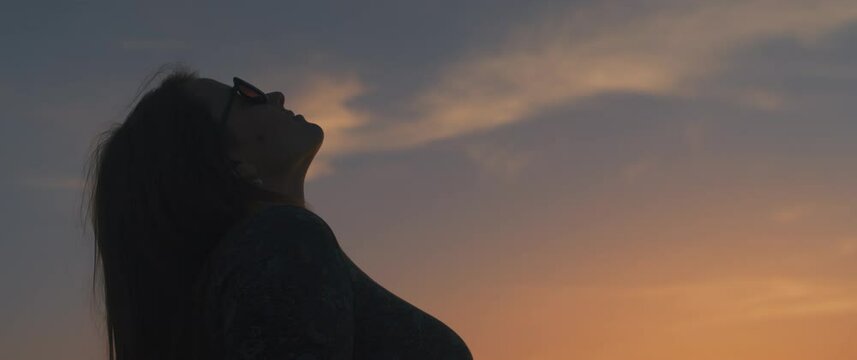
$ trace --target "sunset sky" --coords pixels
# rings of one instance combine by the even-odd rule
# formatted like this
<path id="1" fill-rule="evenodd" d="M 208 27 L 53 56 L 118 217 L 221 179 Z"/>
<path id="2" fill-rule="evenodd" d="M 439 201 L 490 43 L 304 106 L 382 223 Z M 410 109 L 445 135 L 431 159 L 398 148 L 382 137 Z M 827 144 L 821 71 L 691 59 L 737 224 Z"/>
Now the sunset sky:
<path id="1" fill-rule="evenodd" d="M 140 84 L 162 64 L 179 62 L 227 85 L 236 75 L 266 90 L 285 93 L 285 106 L 324 128 L 325 140 L 309 172 L 305 191 L 309 207 L 327 221 L 348 255 L 381 285 L 455 329 L 478 360 L 857 360 L 857 0 L 429 1 L 300 2 L 134 3 L 75 1 L 6 4 L 0 16 L 0 69 L 2 189 L 0 240 L 0 359 L 107 359 L 101 313 L 91 296 L 93 241 L 81 207 L 84 165 L 97 133 L 125 117 Z"/>

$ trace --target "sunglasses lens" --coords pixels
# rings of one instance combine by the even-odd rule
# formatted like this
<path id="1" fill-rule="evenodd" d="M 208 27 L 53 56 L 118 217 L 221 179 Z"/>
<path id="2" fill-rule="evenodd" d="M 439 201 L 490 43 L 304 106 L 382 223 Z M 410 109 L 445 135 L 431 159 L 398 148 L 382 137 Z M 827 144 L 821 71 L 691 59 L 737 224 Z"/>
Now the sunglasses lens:
<path id="1" fill-rule="evenodd" d="M 264 94 L 251 87 L 244 85 L 239 85 L 238 88 L 239 92 L 244 96 L 253 99 L 259 99 L 265 96 L 264 95 Z"/>

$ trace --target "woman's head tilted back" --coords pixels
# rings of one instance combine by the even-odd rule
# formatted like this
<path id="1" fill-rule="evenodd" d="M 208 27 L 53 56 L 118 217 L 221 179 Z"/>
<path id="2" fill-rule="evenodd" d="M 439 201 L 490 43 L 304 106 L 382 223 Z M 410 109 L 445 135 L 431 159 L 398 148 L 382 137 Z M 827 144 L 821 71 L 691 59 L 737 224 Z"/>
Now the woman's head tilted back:
<path id="1" fill-rule="evenodd" d="M 321 127 L 295 118 L 293 113 L 284 109 L 282 93 L 269 93 L 267 104 L 253 104 L 238 95 L 234 95 L 225 127 L 218 126 L 233 87 L 180 68 L 171 73 L 155 88 L 144 95 L 123 122 L 102 133 L 93 152 L 88 175 L 89 210 L 96 246 L 95 271 L 101 270 L 106 317 L 109 358 L 121 360 L 150 359 L 190 359 L 195 357 L 194 346 L 197 336 L 193 321 L 196 297 L 194 287 L 209 253 L 228 229 L 251 214 L 254 204 L 260 202 L 285 203 L 303 206 L 303 180 L 310 163 L 323 142 Z"/>
<path id="2" fill-rule="evenodd" d="M 284 108 L 284 95 L 280 92 L 267 93 L 268 103 L 260 104 L 251 102 L 240 96 L 229 96 L 234 91 L 233 87 L 208 78 L 197 78 L 186 82 L 184 88 L 205 104 L 218 122 L 222 123 L 224 110 L 231 97 L 231 106 L 228 107 L 229 113 L 225 115 L 227 132 L 231 135 L 227 147 L 230 158 L 242 160 L 243 169 L 251 175 L 259 177 L 267 189 L 289 197 L 303 206 L 302 185 L 310 163 L 321 146 L 324 134 L 318 125 L 305 121 L 302 116 L 297 116 L 291 111 Z M 300 187 L 299 191 L 294 187 Z"/>

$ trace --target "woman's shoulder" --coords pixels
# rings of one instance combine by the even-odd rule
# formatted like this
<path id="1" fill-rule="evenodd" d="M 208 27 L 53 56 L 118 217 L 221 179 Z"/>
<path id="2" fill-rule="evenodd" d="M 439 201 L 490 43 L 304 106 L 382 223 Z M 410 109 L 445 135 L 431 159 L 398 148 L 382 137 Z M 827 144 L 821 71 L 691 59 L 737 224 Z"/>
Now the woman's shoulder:
<path id="1" fill-rule="evenodd" d="M 284 262 L 297 256 L 324 262 L 340 262 L 338 243 L 332 231 L 318 215 L 308 209 L 291 205 L 274 205 L 260 210 L 224 235 L 209 257 L 210 275 L 217 282 L 242 268 L 252 267 L 268 261 Z"/>
<path id="2" fill-rule="evenodd" d="M 296 205 L 275 203 L 263 206 L 250 218 L 249 225 L 258 224 L 266 224 L 272 221 L 288 221 L 289 219 L 301 221 L 309 221 L 320 225 L 327 226 L 326 222 L 316 213 L 304 207 Z"/>
<path id="3" fill-rule="evenodd" d="M 333 231 L 323 219 L 313 211 L 299 206 L 287 204 L 274 204 L 258 210 L 251 216 L 226 234 L 220 241 L 216 250 L 212 255 L 212 261 L 234 263 L 243 258 L 257 256 L 261 254 L 301 251 L 323 252 L 327 251 L 336 252 L 340 250 L 338 242 Z"/>
<path id="4" fill-rule="evenodd" d="M 219 242 L 218 250 L 221 254 L 225 252 L 232 253 L 251 251 L 258 251 L 262 248 L 295 246 L 310 242 L 318 246 L 329 243 L 331 239 L 335 242 L 335 237 L 332 231 L 324 220 L 314 212 L 303 207 L 287 204 L 273 204 L 260 209 L 228 231 Z"/>
<path id="5" fill-rule="evenodd" d="M 327 324 L 339 332 L 346 331 L 349 323 L 340 321 L 350 312 L 353 303 L 350 273 L 333 247 L 335 238 L 320 218 L 311 211 L 299 207 L 277 205 L 259 211 L 243 226 L 244 230 L 234 233 L 213 256 L 213 265 L 203 288 L 202 310 L 210 332 L 227 347 L 244 349 L 251 344 L 254 350 L 279 354 L 279 350 L 294 351 L 299 345 L 285 342 L 305 339 L 305 332 Z M 305 319 L 311 322 L 305 330 L 298 322 Z"/>

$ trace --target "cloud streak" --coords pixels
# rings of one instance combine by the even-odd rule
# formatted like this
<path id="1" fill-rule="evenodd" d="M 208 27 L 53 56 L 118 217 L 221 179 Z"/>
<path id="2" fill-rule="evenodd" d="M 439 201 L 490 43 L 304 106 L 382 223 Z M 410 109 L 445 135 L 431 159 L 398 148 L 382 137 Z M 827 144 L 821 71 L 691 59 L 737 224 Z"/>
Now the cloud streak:
<path id="1" fill-rule="evenodd" d="M 66 176 L 57 176 L 53 177 L 47 176 L 20 176 L 17 183 L 22 186 L 40 189 L 55 190 L 80 190 L 84 188 L 84 179 L 80 177 Z"/>
<path id="2" fill-rule="evenodd" d="M 386 122 L 390 126 L 356 131 L 368 117 L 342 106 L 342 101 L 359 96 L 366 88 L 353 85 L 337 85 L 349 90 L 336 93 L 341 96 L 332 100 L 340 111 L 321 118 L 325 126 L 336 129 L 338 140 L 325 150 L 330 157 L 363 152 L 403 149 L 491 129 L 522 121 L 554 106 L 571 104 L 586 98 L 610 92 L 631 92 L 680 97 L 705 95 L 698 87 L 699 81 L 727 68 L 730 54 L 736 49 L 774 37 L 792 37 L 809 47 L 829 32 L 857 20 L 857 2 L 833 0 L 811 2 L 794 1 L 751 0 L 747 1 L 674 3 L 662 2 L 657 6 L 642 7 L 607 5 L 578 9 L 553 9 L 510 30 L 505 43 L 489 44 L 450 63 L 440 71 L 436 81 L 408 100 L 408 105 L 418 117 L 412 119 Z M 769 91 L 741 93 L 737 100 L 770 110 L 779 108 L 783 102 Z M 321 103 L 313 98 L 307 103 Z"/>
<path id="3" fill-rule="evenodd" d="M 335 170 L 331 164 L 332 158 L 338 154 L 346 153 L 348 148 L 354 146 L 348 142 L 354 138 L 349 136 L 349 132 L 367 124 L 370 115 L 348 106 L 347 102 L 366 92 L 367 86 L 353 74 L 347 74 L 334 76 L 327 74 L 320 74 L 316 73 L 304 78 L 300 87 L 303 91 L 290 100 L 297 112 L 306 115 L 309 121 L 323 125 L 325 135 L 324 150 L 319 152 L 308 172 L 306 177 L 307 181 L 323 176 L 332 174 Z"/>
<path id="4" fill-rule="evenodd" d="M 465 144 L 465 154 L 473 163 L 477 164 L 482 171 L 494 177 L 507 181 L 517 181 L 523 169 L 529 161 L 532 154 L 528 153 L 523 153 L 507 147 L 498 144 L 486 143 Z"/>
<path id="5" fill-rule="evenodd" d="M 796 205 L 780 208 L 772 212 L 771 219 L 776 222 L 783 224 L 792 223 L 803 219 L 811 215 L 813 211 L 812 206 L 805 204 Z"/>
<path id="6" fill-rule="evenodd" d="M 741 322 L 768 319 L 857 313 L 857 286 L 852 282 L 820 282 L 812 279 L 798 278 L 751 278 L 738 280 L 714 280 L 695 283 L 623 289 L 626 295 L 662 299 L 675 302 L 676 306 L 680 306 L 700 310 L 705 309 L 706 317 L 693 319 L 700 323 Z"/>

